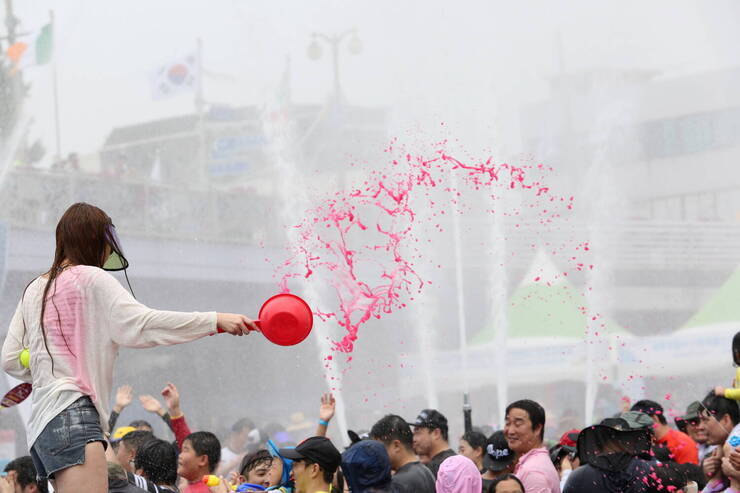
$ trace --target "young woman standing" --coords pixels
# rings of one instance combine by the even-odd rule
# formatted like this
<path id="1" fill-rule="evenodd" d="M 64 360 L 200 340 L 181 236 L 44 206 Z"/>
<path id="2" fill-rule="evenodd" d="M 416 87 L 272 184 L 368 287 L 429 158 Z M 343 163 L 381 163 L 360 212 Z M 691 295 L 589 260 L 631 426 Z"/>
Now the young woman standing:
<path id="1" fill-rule="evenodd" d="M 119 346 L 139 348 L 182 343 L 215 333 L 220 329 L 233 335 L 244 335 L 257 328 L 252 320 L 242 315 L 222 313 L 188 313 L 153 310 L 139 303 L 103 268 L 113 257 L 127 267 L 110 217 L 98 207 L 78 202 L 65 211 L 56 228 L 56 250 L 52 268 L 27 286 L 11 322 L 2 350 L 2 367 L 9 374 L 33 385 L 32 410 L 28 426 L 28 444 L 39 476 L 51 478 L 58 493 L 107 493 L 107 466 L 104 454 L 114 365 Z M 30 366 L 22 366 L 19 357 L 24 348 L 30 351 Z"/>

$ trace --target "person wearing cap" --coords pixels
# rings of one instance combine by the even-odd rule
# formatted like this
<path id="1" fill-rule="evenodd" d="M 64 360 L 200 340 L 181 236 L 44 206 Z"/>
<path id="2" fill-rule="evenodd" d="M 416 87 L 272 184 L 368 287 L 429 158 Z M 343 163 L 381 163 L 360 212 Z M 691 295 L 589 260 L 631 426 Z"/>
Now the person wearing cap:
<path id="1" fill-rule="evenodd" d="M 551 460 L 559 473 L 561 473 L 562 463 L 565 459 L 566 463 L 575 454 L 577 436 L 579 432 L 578 430 L 571 430 L 564 433 L 558 441 L 549 450 Z"/>
<path id="2" fill-rule="evenodd" d="M 325 437 L 312 437 L 305 440 L 294 448 L 279 448 L 279 455 L 293 461 L 292 472 L 294 479 L 296 493 L 328 493 L 335 473 L 341 464 L 342 458 L 339 452 L 329 439 Z"/>
<path id="3" fill-rule="evenodd" d="M 515 454 L 516 461 L 515 474 L 523 483 L 528 493 L 560 493 L 560 478 L 550 458 L 548 451 L 543 445 L 545 421 L 545 411 L 539 403 L 526 399 L 509 404 L 506 409 L 504 433 L 509 447 Z"/>
<path id="4" fill-rule="evenodd" d="M 650 457 L 652 438 L 650 428 L 653 424 L 652 419 L 644 413 L 632 411 L 620 414 L 617 418 L 607 418 L 597 425 L 591 426 L 581 431 L 577 440 L 577 453 L 582 465 L 570 474 L 564 488 L 563 493 L 587 493 L 596 492 L 623 493 L 646 493 L 654 480 L 657 462 L 645 458 Z"/>
<path id="5" fill-rule="evenodd" d="M 673 460 L 679 464 L 688 463 L 698 464 L 698 448 L 696 443 L 686 434 L 680 431 L 672 429 L 667 423 L 663 407 L 659 403 L 649 400 L 640 400 L 631 407 L 631 411 L 639 411 L 645 413 L 653 419 L 654 425 L 653 429 L 656 443 L 667 447 Z"/>
<path id="6" fill-rule="evenodd" d="M 716 446 L 707 444 L 707 437 L 705 432 L 699 428 L 701 401 L 694 401 L 688 405 L 685 414 L 674 418 L 674 422 L 679 430 L 687 434 L 697 444 L 699 464 L 701 464 L 704 458 L 713 451 Z"/>
<path id="7" fill-rule="evenodd" d="M 483 467 L 486 469 L 482 476 L 483 490 L 487 491 L 490 486 L 498 477 L 513 473 L 514 467 L 514 452 L 509 448 L 503 431 L 499 430 L 491 434 L 487 441 L 486 448 L 486 452 L 483 458 Z"/>
<path id="8" fill-rule="evenodd" d="M 121 439 L 126 435 L 131 432 L 137 431 L 136 427 L 130 426 L 124 426 L 117 428 L 111 436 L 109 441 L 115 450 L 120 443 Z"/>
<path id="9" fill-rule="evenodd" d="M 563 490 L 572 471 L 580 466 L 580 461 L 576 455 L 577 449 L 577 440 L 580 430 L 575 429 L 564 432 L 558 443 L 550 449 L 550 453 L 551 459 L 557 470 L 560 476 L 560 483 L 561 491 Z"/>
<path id="10" fill-rule="evenodd" d="M 413 439 L 414 451 L 419 455 L 425 455 L 430 458 L 429 462 L 425 464 L 433 474 L 435 478 L 442 462 L 447 458 L 457 454 L 449 447 L 448 438 L 448 423 L 446 417 L 436 410 L 432 409 L 425 409 L 420 412 L 416 419 L 411 425 L 413 428 Z"/>
<path id="11" fill-rule="evenodd" d="M 391 467 L 394 472 L 392 483 L 401 486 L 410 492 L 421 493 L 435 493 L 435 478 L 429 468 L 421 464 L 414 452 L 413 445 L 413 434 L 410 426 L 402 417 L 395 415 L 387 415 L 374 424 L 369 433 L 370 439 L 380 441 L 385 447 L 389 457 Z"/>
<path id="12" fill-rule="evenodd" d="M 389 457 L 385 447 L 381 442 L 373 440 L 362 440 L 352 446 L 342 454 L 342 461 L 341 468 L 345 479 L 352 493 L 407 493 L 406 489 L 398 484 L 392 484 L 391 467 Z"/>

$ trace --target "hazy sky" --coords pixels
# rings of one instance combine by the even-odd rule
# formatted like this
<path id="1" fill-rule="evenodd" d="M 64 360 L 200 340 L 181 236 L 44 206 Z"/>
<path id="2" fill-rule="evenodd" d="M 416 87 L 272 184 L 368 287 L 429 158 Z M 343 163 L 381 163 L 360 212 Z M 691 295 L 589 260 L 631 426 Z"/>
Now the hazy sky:
<path id="1" fill-rule="evenodd" d="M 356 26 L 364 51 L 355 57 L 343 47 L 341 63 L 342 84 L 349 102 L 365 105 L 385 105 L 409 112 L 411 121 L 418 109 L 431 110 L 442 119 L 452 111 L 459 117 L 486 100 L 515 101 L 536 99 L 547 95 L 546 77 L 555 72 L 560 58 L 568 71 L 597 67 L 633 68 L 690 72 L 740 64 L 740 3 L 733 0 L 695 1 L 553 1 L 449 2 L 383 0 L 365 1 L 311 0 L 291 1 L 214 0 L 98 1 L 68 0 L 61 2 L 34 0 L 14 3 L 25 30 L 43 26 L 53 5 L 56 18 L 56 43 L 63 151 L 93 152 L 99 148 L 112 127 L 192 111 L 192 95 L 183 94 L 163 102 L 152 101 L 149 75 L 160 63 L 193 50 L 198 37 L 203 39 L 205 69 L 233 77 L 229 79 L 205 78 L 205 94 L 209 101 L 243 104 L 261 103 L 271 94 L 284 69 L 286 56 L 290 55 L 293 99 L 298 102 L 321 102 L 331 90 L 332 76 L 328 49 L 320 61 L 309 60 L 305 53 L 313 32 L 336 33 Z M 53 120 L 51 74 L 49 67 L 29 70 L 26 77 L 32 84 L 30 110 L 35 119 L 34 134 L 42 136 L 53 151 Z"/>

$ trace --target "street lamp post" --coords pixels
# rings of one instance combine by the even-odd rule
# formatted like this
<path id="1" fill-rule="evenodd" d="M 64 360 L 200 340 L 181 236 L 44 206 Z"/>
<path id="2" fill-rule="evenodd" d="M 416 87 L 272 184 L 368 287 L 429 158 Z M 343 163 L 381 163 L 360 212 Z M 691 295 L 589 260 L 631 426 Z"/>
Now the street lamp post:
<path id="1" fill-rule="evenodd" d="M 334 96 L 338 101 L 341 97 L 341 91 L 339 77 L 339 49 L 343 40 L 349 37 L 348 48 L 349 52 L 354 55 L 359 54 L 362 50 L 362 44 L 357 35 L 357 29 L 351 29 L 340 34 L 331 36 L 320 33 L 313 33 L 311 42 L 308 47 L 308 57 L 313 60 L 319 60 L 322 55 L 322 48 L 319 41 L 323 41 L 331 47 L 332 55 L 334 82 Z"/>

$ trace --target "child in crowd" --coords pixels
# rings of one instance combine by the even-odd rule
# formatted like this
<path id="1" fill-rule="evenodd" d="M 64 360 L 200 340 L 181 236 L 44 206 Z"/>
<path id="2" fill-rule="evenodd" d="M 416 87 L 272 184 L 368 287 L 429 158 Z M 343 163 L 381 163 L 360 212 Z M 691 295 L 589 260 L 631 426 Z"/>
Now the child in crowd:
<path id="1" fill-rule="evenodd" d="M 740 400 L 740 332 L 737 332 L 733 338 L 732 347 L 733 362 L 736 369 L 736 373 L 732 388 L 725 388 L 721 386 L 715 387 L 715 394 L 718 396 L 734 400 Z"/>
<path id="2" fill-rule="evenodd" d="M 205 431 L 199 431 L 190 434 L 184 441 L 179 456 L 177 474 L 186 481 L 186 486 L 182 489 L 183 493 L 210 493 L 209 487 L 203 482 L 203 478 L 213 473 L 220 462 L 221 446 L 217 437 L 212 433 Z"/>
<path id="3" fill-rule="evenodd" d="M 271 482 L 273 466 L 273 458 L 270 452 L 265 449 L 261 449 L 251 454 L 246 455 L 241 462 L 238 475 L 236 479 L 236 484 L 241 486 L 236 491 L 262 491 L 271 486 Z"/>
<path id="4" fill-rule="evenodd" d="M 271 488 L 276 489 L 283 493 L 292 493 L 294 490 L 294 484 L 292 474 L 293 460 L 281 455 L 279 447 L 271 440 L 267 440 L 267 449 L 273 458 L 270 479 Z"/>
<path id="5" fill-rule="evenodd" d="M 730 488 L 725 491 L 734 493 L 740 491 L 740 480 L 736 479 L 737 473 L 729 463 L 727 459 L 735 448 L 740 446 L 740 425 L 738 425 L 730 433 L 722 448 L 723 465 L 723 471 L 730 481 Z M 740 332 L 737 332 L 733 338 L 732 347 L 733 362 L 736 369 L 736 373 L 732 388 L 726 388 L 719 386 L 715 387 L 715 395 L 740 402 Z"/>
<path id="6" fill-rule="evenodd" d="M 242 461 L 239 472 L 232 475 L 226 486 L 221 488 L 223 492 L 231 490 L 241 493 L 245 493 L 257 491 L 274 491 L 278 493 L 293 493 L 292 467 L 293 461 L 281 455 L 277 446 L 272 440 L 268 440 L 266 449 L 262 449 L 250 454 L 246 455 Z"/>

